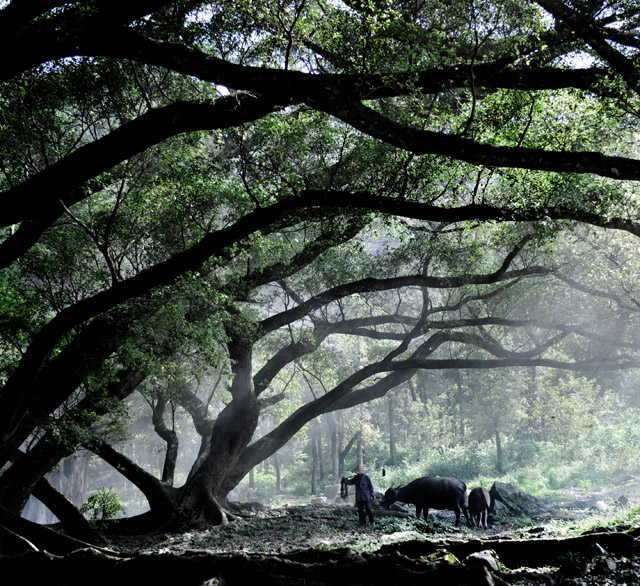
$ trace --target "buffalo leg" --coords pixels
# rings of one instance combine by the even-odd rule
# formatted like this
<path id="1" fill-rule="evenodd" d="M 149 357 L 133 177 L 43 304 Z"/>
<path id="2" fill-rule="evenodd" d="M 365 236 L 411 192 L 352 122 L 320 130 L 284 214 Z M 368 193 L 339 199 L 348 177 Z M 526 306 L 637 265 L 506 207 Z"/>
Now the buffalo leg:
<path id="1" fill-rule="evenodd" d="M 468 507 L 465 505 L 464 500 L 460 503 L 460 507 L 465 517 L 467 522 L 467 526 L 474 526 L 473 519 L 470 520 L 470 516 L 469 511 Z M 472 518 L 474 516 L 472 515 L 471 515 Z"/>
<path id="2" fill-rule="evenodd" d="M 459 507 L 455 507 L 454 509 L 455 515 L 455 526 L 457 527 L 459 525 L 460 517 L 461 512 Z"/>

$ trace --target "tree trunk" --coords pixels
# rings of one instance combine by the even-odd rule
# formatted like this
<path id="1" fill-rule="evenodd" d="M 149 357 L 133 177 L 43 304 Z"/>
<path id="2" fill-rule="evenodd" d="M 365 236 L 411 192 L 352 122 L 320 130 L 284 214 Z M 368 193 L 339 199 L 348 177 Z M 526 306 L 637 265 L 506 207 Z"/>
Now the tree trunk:
<path id="1" fill-rule="evenodd" d="M 361 430 L 357 432 L 357 467 L 364 467 L 365 461 L 365 451 L 362 431 Z"/>
<path id="2" fill-rule="evenodd" d="M 345 462 L 351 449 L 356 442 L 358 438 L 359 433 L 355 433 L 351 438 L 343 450 L 341 450 L 339 455 L 340 457 L 340 466 L 341 474 L 345 473 Z"/>
<path id="3" fill-rule="evenodd" d="M 395 403 L 393 399 L 394 398 L 390 398 L 388 404 L 388 413 L 389 435 L 390 464 L 393 466 L 397 466 L 397 456 L 396 445 L 395 430 L 394 415 Z"/>
<path id="4" fill-rule="evenodd" d="M 311 494 L 313 495 L 317 494 L 318 459 L 318 455 L 316 438 L 312 437 L 310 441 L 311 454 L 312 458 L 311 485 Z"/>
<path id="5" fill-rule="evenodd" d="M 0 477 L 0 505 L 17 515 L 22 512 L 38 482 L 67 454 L 67 450 L 60 443 L 49 441 L 51 435 L 45 434 L 31 450 L 25 453 L 21 453 L 16 460 Z M 33 512 L 29 516 L 35 521 Z M 34 513 L 40 518 L 40 513 Z"/>
<path id="6" fill-rule="evenodd" d="M 45 556 L 51 557 L 64 555 L 77 550 L 88 548 L 90 544 L 42 525 L 36 524 L 6 510 L 0 506 L 0 542 L 2 555 L 22 551 L 46 550 Z M 39 583 L 51 583 L 53 578 L 50 574 L 47 580 Z M 5 580 L 3 563 L 3 581 Z M 12 538 L 9 543 L 8 537 Z"/>
<path id="7" fill-rule="evenodd" d="M 276 475 L 276 487 L 275 485 L 276 494 L 280 494 L 282 492 L 281 479 L 281 473 L 279 457 L 277 452 L 273 455 L 272 459 Z"/>
<path id="8" fill-rule="evenodd" d="M 325 476 L 324 460 L 323 455 L 322 435 L 319 432 L 316 441 L 317 446 L 318 462 L 319 466 L 318 470 L 319 476 L 319 480 L 324 480 Z"/>
<path id="9" fill-rule="evenodd" d="M 454 408 L 454 420 L 457 420 L 459 427 L 459 431 L 460 441 L 463 441 L 466 433 L 465 422 L 462 406 L 466 403 L 465 391 L 462 382 L 462 378 L 459 371 L 455 371 L 456 385 L 456 391 L 455 396 L 456 400 Z"/>
<path id="10" fill-rule="evenodd" d="M 228 345 L 233 377 L 230 390 L 232 399 L 219 414 L 213 426 L 209 453 L 197 470 L 188 480 L 181 493 L 178 505 L 183 521 L 189 523 L 209 522 L 214 523 L 226 522 L 229 511 L 226 507 L 226 497 L 252 468 L 269 457 L 282 446 L 305 425 L 317 417 L 334 410 L 358 405 L 383 396 L 391 389 L 411 378 L 417 372 L 410 361 L 408 367 L 389 371 L 389 360 L 402 349 L 402 345 L 384 359 L 362 368 L 336 386 L 333 390 L 298 408 L 278 427 L 249 445 L 257 426 L 260 405 L 254 389 L 252 370 L 252 343 L 242 339 L 243 333 L 230 331 L 231 340 Z M 388 372 L 385 376 L 369 385 L 354 390 L 360 383 L 381 372 Z M 418 360 L 424 351 L 431 348 L 424 344 L 414 351 L 413 357 Z M 348 453 L 354 438 L 342 456 Z M 362 449 L 358 457 L 363 458 Z"/>
<path id="11" fill-rule="evenodd" d="M 538 374 L 537 367 L 534 366 L 530 368 L 531 374 L 531 378 L 529 388 L 529 398 L 528 402 L 529 410 L 529 415 L 533 422 L 537 420 L 537 425 L 534 431 L 534 439 L 542 442 L 547 441 L 548 431 L 548 420 L 545 418 L 540 410 L 538 403 L 540 399 L 540 395 L 538 381 Z"/>
<path id="12" fill-rule="evenodd" d="M 169 486 L 173 486 L 179 447 L 179 442 L 177 434 L 173 428 L 168 428 L 164 420 L 164 415 L 167 403 L 167 399 L 161 396 L 154 407 L 153 412 L 152 419 L 155 431 L 165 442 L 167 447 L 162 468 L 162 472 L 161 481 Z"/>
<path id="13" fill-rule="evenodd" d="M 329 431 L 331 450 L 332 474 L 335 481 L 340 478 L 342 470 L 340 469 L 339 446 L 339 438 L 338 425 L 335 417 L 332 412 L 331 413 L 326 414 L 326 420 Z"/>
<path id="14" fill-rule="evenodd" d="M 413 402 L 416 402 L 418 399 L 418 397 L 413 379 L 410 379 L 408 385 Z"/>
<path id="15" fill-rule="evenodd" d="M 501 474 L 504 472 L 502 444 L 500 430 L 496 428 L 495 433 L 496 448 L 497 466 L 497 471 Z"/>
<path id="16" fill-rule="evenodd" d="M 165 521 L 171 520 L 175 513 L 174 498 L 178 491 L 160 481 L 154 476 L 123 455 L 118 452 L 109 444 L 102 442 L 93 446 L 93 451 L 113 467 L 124 475 L 143 492 L 148 501 L 152 514 Z M 119 520 L 119 523 L 124 523 L 124 520 Z"/>
<path id="17" fill-rule="evenodd" d="M 322 434 L 320 425 L 317 419 L 311 422 L 310 431 L 310 435 L 312 458 L 312 494 L 317 494 L 317 483 L 324 478 L 324 469 L 322 449 Z"/>
<path id="18" fill-rule="evenodd" d="M 257 427 L 259 407 L 254 391 L 252 375 L 252 348 L 250 344 L 236 340 L 229 343 L 229 352 L 232 363 L 233 377 L 230 391 L 232 399 L 218 415 L 212 427 L 210 447 L 209 452 L 193 475 L 188 480 L 180 494 L 179 509 L 183 521 L 190 523 L 206 522 L 216 524 L 226 523 L 230 512 L 226 505 L 226 496 L 237 484 L 236 479 L 228 476 L 251 440 Z"/>
<path id="19" fill-rule="evenodd" d="M 121 323 L 109 316 L 100 316 L 81 329 L 79 334 L 45 365 L 41 365 L 45 353 L 39 348 L 33 352 L 26 352 L 17 369 L 3 388 L 0 397 L 0 468 L 14 457 L 20 447 L 39 425 L 42 414 L 52 413 L 61 406 L 71 393 L 81 385 L 85 377 L 95 372 L 103 365 L 104 361 L 126 338 L 130 324 L 125 320 Z M 63 312 L 55 318 L 55 324 L 63 329 L 68 315 Z M 48 326 L 55 329 L 53 319 Z M 45 349 L 51 340 L 44 342 Z"/>

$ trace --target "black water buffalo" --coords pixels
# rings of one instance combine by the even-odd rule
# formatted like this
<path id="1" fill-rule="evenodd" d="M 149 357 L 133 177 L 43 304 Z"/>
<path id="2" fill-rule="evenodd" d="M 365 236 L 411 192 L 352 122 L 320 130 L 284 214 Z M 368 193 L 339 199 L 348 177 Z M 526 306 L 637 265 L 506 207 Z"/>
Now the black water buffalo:
<path id="1" fill-rule="evenodd" d="M 479 527 L 483 527 L 486 531 L 488 527 L 488 514 L 491 504 L 491 499 L 489 491 L 482 487 L 475 487 L 470 491 L 468 501 L 468 507 L 472 522 Z"/>
<path id="2" fill-rule="evenodd" d="M 456 516 L 455 527 L 459 524 L 461 509 L 464 514 L 468 525 L 470 524 L 466 502 L 466 484 L 457 478 L 453 477 L 421 477 L 404 486 L 395 488 L 389 488 L 381 501 L 382 507 L 388 507 L 396 501 L 416 505 L 416 517 L 420 518 L 421 512 L 424 511 L 424 517 L 426 521 L 429 508 L 441 510 L 450 509 L 454 511 Z"/>

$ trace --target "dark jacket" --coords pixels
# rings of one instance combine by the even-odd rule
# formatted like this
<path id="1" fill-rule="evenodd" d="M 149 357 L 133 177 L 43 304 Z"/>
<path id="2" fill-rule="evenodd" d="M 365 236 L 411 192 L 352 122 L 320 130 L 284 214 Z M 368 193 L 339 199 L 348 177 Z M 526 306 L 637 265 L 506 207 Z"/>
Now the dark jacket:
<path id="1" fill-rule="evenodd" d="M 355 501 L 366 501 L 373 500 L 374 496 L 374 489 L 371 481 L 368 475 L 365 474 L 361 475 L 357 475 L 347 480 L 346 483 L 355 486 Z"/>

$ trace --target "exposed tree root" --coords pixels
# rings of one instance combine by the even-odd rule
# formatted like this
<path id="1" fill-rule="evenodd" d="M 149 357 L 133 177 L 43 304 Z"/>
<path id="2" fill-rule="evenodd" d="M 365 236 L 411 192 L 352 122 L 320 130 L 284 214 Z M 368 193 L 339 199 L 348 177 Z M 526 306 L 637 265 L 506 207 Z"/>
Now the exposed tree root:
<path id="1" fill-rule="evenodd" d="M 200 586 L 206 583 L 218 583 L 230 586 L 254 582 L 262 585 L 353 586 L 358 584 L 375 585 L 401 584 L 405 586 L 429 584 L 446 584 L 450 586 L 498 586 L 512 583 L 543 585 L 557 583 L 549 574 L 539 573 L 531 569 L 544 565 L 557 565 L 554 575 L 579 575 L 596 568 L 598 559 L 604 571 L 615 571 L 613 556 L 638 558 L 640 545 L 631 535 L 620 533 L 599 533 L 563 539 L 495 540 L 441 543 L 409 542 L 386 546 L 375 552 L 361 553 L 349 548 L 333 550 L 306 549 L 286 554 L 213 553 L 189 551 L 181 554 L 167 553 L 139 554 L 127 556 L 108 553 L 94 549 L 83 549 L 64 555 L 55 555 L 39 551 L 30 551 L 0 558 L 0 573 L 9 584 L 18 583 L 24 586 L 51 585 L 53 576 L 63 577 L 65 586 L 85 585 L 108 586 L 119 583 L 162 583 L 168 575 L 179 574 L 181 586 Z M 487 549 L 493 550 L 503 565 L 503 570 L 490 569 L 468 555 Z M 443 549 L 453 553 L 463 563 L 431 562 L 431 554 Z M 516 570 L 512 575 L 507 569 Z"/>
<path id="2" fill-rule="evenodd" d="M 640 542 L 629 533 L 593 533 L 568 538 L 510 539 L 452 541 L 445 544 L 425 541 L 411 541 L 382 547 L 380 551 L 384 553 L 388 550 L 397 552 L 412 558 L 431 555 L 444 547 L 459 559 L 463 559 L 473 553 L 489 549 L 494 551 L 502 564 L 513 569 L 525 567 L 532 568 L 557 564 L 568 555 L 587 550 L 591 546 L 598 545 L 613 555 L 628 557 L 640 556 Z"/>
<path id="3" fill-rule="evenodd" d="M 212 554 L 191 552 L 180 555 L 172 554 L 142 554 L 124 559 L 108 555 L 92 550 L 81 550 L 65 556 L 55 556 L 41 552 L 32 552 L 16 556 L 0 558 L 0 570 L 6 583 L 27 586 L 52 585 L 52 576 L 64 577 L 65 586 L 87 585 L 108 586 L 119 583 L 163 583 L 167 576 L 179 575 L 181 586 L 199 586 L 209 580 L 215 580 L 228 585 L 255 583 L 266 585 L 306 584 L 315 586 L 401 583 L 408 586 L 429 583 L 440 583 L 449 585 L 488 586 L 495 584 L 486 568 L 444 564 L 436 566 L 394 554 L 359 554 L 353 551 L 315 552 L 316 561 L 296 559 L 292 556 L 253 554 Z"/>
<path id="4" fill-rule="evenodd" d="M 49 527 L 32 522 L 7 511 L 0 507 L 0 553 L 17 553 L 27 551 L 34 551 L 45 550 L 57 555 L 64 555 L 79 549 L 90 547 L 99 548 L 95 543 L 91 544 L 54 530 Z"/>

